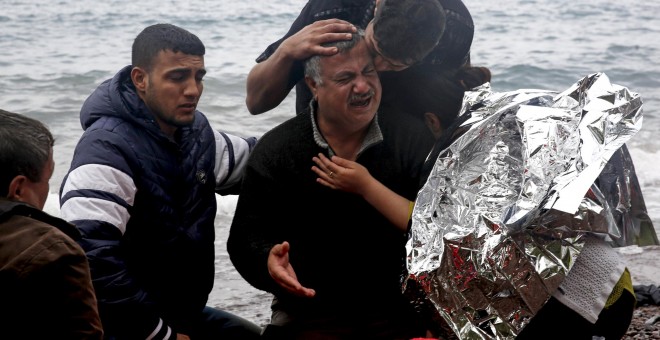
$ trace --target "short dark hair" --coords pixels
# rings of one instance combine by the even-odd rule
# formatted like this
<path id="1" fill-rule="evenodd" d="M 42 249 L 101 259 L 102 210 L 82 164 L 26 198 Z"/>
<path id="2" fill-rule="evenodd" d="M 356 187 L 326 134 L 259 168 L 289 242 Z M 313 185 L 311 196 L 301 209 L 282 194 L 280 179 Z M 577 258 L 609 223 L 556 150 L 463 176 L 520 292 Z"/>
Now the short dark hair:
<path id="1" fill-rule="evenodd" d="M 420 61 L 436 46 L 443 34 L 446 20 L 443 8 L 437 0 L 382 0 L 377 8 L 373 22 L 374 38 L 381 53 L 387 58 L 401 62 L 407 65 L 411 65 Z"/>
<path id="2" fill-rule="evenodd" d="M 487 67 L 466 65 L 457 69 L 448 70 L 439 66 L 424 64 L 417 64 L 405 70 L 397 72 L 387 72 L 381 75 L 381 81 L 389 86 L 384 86 L 383 99 L 387 96 L 396 98 L 389 101 L 388 105 L 395 109 L 404 111 L 416 118 L 423 119 L 423 115 L 428 112 L 435 114 L 441 122 L 443 127 L 447 128 L 455 121 L 460 111 L 464 94 L 467 91 L 491 81 L 491 72 Z"/>
<path id="3" fill-rule="evenodd" d="M 344 40 L 332 41 L 327 43 L 321 44 L 325 47 L 337 47 L 338 52 L 336 53 L 341 54 L 351 50 L 354 47 L 363 39 L 364 35 L 364 30 L 358 28 L 357 32 L 352 34 L 352 38 L 349 40 Z M 305 76 L 312 78 L 317 84 L 322 84 L 322 80 L 320 76 L 321 71 L 320 60 L 325 56 L 318 55 L 314 55 L 306 60 L 304 64 L 304 70 Z"/>
<path id="4" fill-rule="evenodd" d="M 39 121 L 20 114 L 10 112 L 0 109 L 0 197 L 7 197 L 10 183 L 16 176 L 24 175 L 31 181 L 36 182 L 40 181 L 44 167 L 48 161 L 54 142 L 54 138 L 46 126 Z"/>
<path id="5" fill-rule="evenodd" d="M 205 54 L 205 47 L 201 40 L 195 35 L 184 29 L 171 24 L 156 24 L 146 27 L 135 39 L 132 46 L 132 66 L 139 67 L 150 70 L 154 59 L 160 51 L 169 50 L 175 53 L 180 52 L 191 55 L 202 56 Z"/>

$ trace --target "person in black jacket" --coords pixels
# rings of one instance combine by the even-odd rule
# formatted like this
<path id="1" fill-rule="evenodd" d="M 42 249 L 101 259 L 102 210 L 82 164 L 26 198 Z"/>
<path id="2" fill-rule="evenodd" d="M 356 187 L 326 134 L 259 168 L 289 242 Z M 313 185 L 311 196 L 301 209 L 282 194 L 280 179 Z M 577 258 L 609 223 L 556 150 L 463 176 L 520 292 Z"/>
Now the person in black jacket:
<path id="1" fill-rule="evenodd" d="M 53 153 L 53 136 L 41 122 L 22 115 L 0 110 L 0 339 L 102 339 L 103 333 L 87 259 L 84 252 L 75 241 L 80 239 L 80 234 L 74 226 L 42 211 L 49 194 L 49 181 L 54 170 Z"/>
<path id="2" fill-rule="evenodd" d="M 145 28 L 133 42 L 132 64 L 123 68 L 112 78 L 102 83 L 85 102 L 81 110 L 81 121 L 85 130 L 76 147 L 71 166 L 60 189 L 61 216 L 78 227 L 82 234 L 81 244 L 89 259 L 105 332 L 115 339 L 169 339 L 190 337 L 196 339 L 251 339 L 259 336 L 261 328 L 235 315 L 207 306 L 207 300 L 214 283 L 216 193 L 236 192 L 255 137 L 246 139 L 213 130 L 204 114 L 196 110 L 203 88 L 205 47 L 198 37 L 179 27 L 168 24 L 157 24 Z"/>
<path id="3" fill-rule="evenodd" d="M 274 294 L 272 318 L 264 333 L 274 339 L 406 339 L 426 335 L 411 306 L 402 294 L 400 287 L 404 256 L 405 234 L 359 196 L 329 189 L 315 183 L 315 174 L 311 172 L 312 158 L 320 153 L 340 156 L 357 162 L 371 169 L 373 177 L 411 200 L 416 195 L 421 167 L 428 151 L 409 119 L 377 113 L 381 91 L 377 73 L 365 42 L 357 32 L 352 40 L 333 43 L 340 52 L 331 56 L 316 56 L 306 62 L 306 78 L 315 99 L 309 109 L 269 131 L 258 142 L 248 162 L 227 245 L 232 262 L 240 274 L 253 286 Z"/>

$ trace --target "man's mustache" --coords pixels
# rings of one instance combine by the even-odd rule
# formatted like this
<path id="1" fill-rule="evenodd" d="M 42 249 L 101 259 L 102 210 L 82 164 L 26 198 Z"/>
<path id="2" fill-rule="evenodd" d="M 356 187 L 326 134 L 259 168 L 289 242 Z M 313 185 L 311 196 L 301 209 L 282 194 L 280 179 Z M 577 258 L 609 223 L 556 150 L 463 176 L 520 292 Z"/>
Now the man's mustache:
<path id="1" fill-rule="evenodd" d="M 375 91 L 374 89 L 370 89 L 367 93 L 363 94 L 352 94 L 350 98 L 350 101 L 360 101 L 369 99 L 375 95 Z"/>

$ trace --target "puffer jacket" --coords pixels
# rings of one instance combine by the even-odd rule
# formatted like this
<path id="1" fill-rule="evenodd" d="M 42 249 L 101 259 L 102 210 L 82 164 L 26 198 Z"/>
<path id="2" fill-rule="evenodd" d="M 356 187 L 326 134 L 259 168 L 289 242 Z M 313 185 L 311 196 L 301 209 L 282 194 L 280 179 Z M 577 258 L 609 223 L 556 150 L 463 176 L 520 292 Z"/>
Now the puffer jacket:
<path id="1" fill-rule="evenodd" d="M 216 212 L 215 191 L 239 186 L 243 168 L 255 139 L 245 139 L 214 131 L 203 114 L 197 110 L 193 125 L 178 129 L 174 142 L 162 133 L 157 123 L 137 94 L 130 78 L 131 66 L 127 66 L 111 79 L 102 83 L 85 102 L 81 110 L 81 121 L 84 132 L 76 148 L 70 169 L 63 182 L 60 191 L 61 217 L 77 226 L 82 235 L 81 245 L 88 256 L 102 320 L 106 334 L 117 337 L 144 338 L 153 333 L 157 340 L 176 333 L 176 329 L 186 324 L 186 319 L 202 311 L 214 282 L 214 220 Z"/>

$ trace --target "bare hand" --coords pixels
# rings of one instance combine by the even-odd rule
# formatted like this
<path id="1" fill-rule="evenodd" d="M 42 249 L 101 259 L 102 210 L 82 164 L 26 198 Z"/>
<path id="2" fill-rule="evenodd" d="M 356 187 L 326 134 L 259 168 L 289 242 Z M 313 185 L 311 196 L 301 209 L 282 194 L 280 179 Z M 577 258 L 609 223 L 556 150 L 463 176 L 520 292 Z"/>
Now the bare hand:
<path id="1" fill-rule="evenodd" d="M 352 39 L 351 33 L 355 33 L 357 30 L 354 25 L 339 19 L 329 19 L 317 21 L 305 27 L 282 42 L 279 48 L 280 51 L 293 60 L 304 60 L 315 55 L 332 55 L 338 52 L 336 47 L 325 47 L 321 44 L 336 41 Z"/>
<path id="2" fill-rule="evenodd" d="M 190 337 L 184 334 L 178 333 L 177 332 L 176 340 L 190 340 Z"/>
<path id="3" fill-rule="evenodd" d="M 319 177 L 316 182 L 331 188 L 362 195 L 367 187 L 372 178 L 368 170 L 360 164 L 334 155 L 331 160 L 324 155 L 319 153 L 318 157 L 312 157 L 317 166 L 313 166 L 312 169 Z"/>
<path id="4" fill-rule="evenodd" d="M 283 288 L 292 294 L 304 297 L 312 297 L 316 294 L 314 290 L 302 286 L 298 280 L 296 275 L 289 261 L 289 253 L 290 245 L 286 241 L 281 244 L 275 245 L 270 251 L 267 263 L 268 270 L 271 277 Z"/>

